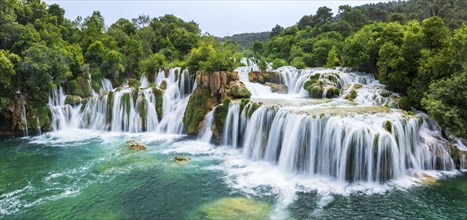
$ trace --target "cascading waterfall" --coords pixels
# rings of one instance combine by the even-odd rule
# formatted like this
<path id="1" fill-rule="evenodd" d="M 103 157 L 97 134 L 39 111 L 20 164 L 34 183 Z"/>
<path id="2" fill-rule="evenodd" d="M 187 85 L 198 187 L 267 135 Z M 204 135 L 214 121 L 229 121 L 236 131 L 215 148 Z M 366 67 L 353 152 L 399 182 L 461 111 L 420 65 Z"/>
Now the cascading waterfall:
<path id="1" fill-rule="evenodd" d="M 453 161 L 440 136 L 434 136 L 427 120 L 414 117 L 404 117 L 398 112 L 371 114 L 343 115 L 320 115 L 298 114 L 285 108 L 280 109 L 266 106 L 261 107 L 254 112 L 248 122 L 242 122 L 239 116 L 239 104 L 230 104 L 229 113 L 227 117 L 223 143 L 234 147 L 238 140 L 239 124 L 246 123 L 247 127 L 243 137 L 242 154 L 247 158 L 254 160 L 265 160 L 277 165 L 285 172 L 294 172 L 313 176 L 317 175 L 333 177 L 341 181 L 357 181 L 380 182 L 405 177 L 409 171 L 414 173 L 424 170 L 451 170 L 455 167 Z M 232 114 L 238 113 L 237 117 Z"/>
<path id="2" fill-rule="evenodd" d="M 462 170 L 466 170 L 467 168 L 467 160 L 466 155 L 462 155 L 460 159 L 460 169 Z"/>
<path id="3" fill-rule="evenodd" d="M 106 79 L 102 79 L 102 87 L 97 95 L 95 92 L 92 97 L 86 99 L 85 104 L 73 106 L 65 104 L 66 96 L 61 88 L 52 92 L 49 102 L 49 106 L 52 113 L 52 126 L 53 130 L 57 130 L 75 128 L 84 128 L 100 130 L 108 130 L 118 132 L 135 132 L 154 131 L 160 133 L 170 133 L 179 134 L 183 133 L 183 124 L 182 122 L 183 114 L 193 87 L 193 79 L 187 70 L 182 71 L 179 67 L 170 70 L 167 75 L 163 70 L 156 74 L 154 83 L 158 88 L 149 88 L 150 84 L 146 77 L 141 77 L 141 87 L 138 89 L 127 87 L 113 89 L 110 81 Z"/>
<path id="4" fill-rule="evenodd" d="M 207 114 L 206 115 L 203 122 L 203 128 L 199 134 L 198 137 L 201 141 L 209 143 L 211 140 L 213 134 L 212 129 L 213 122 L 215 109 L 213 109 Z"/>
<path id="5" fill-rule="evenodd" d="M 242 81 L 245 85 L 248 90 L 249 90 L 253 97 L 267 96 L 272 94 L 272 91 L 270 87 L 257 83 L 253 83 L 249 81 L 248 73 L 251 71 L 255 71 L 259 69 L 258 68 L 255 63 L 253 66 L 247 66 L 239 67 L 235 70 L 238 72 L 240 81 Z M 251 63 L 253 61 L 247 61 Z"/>

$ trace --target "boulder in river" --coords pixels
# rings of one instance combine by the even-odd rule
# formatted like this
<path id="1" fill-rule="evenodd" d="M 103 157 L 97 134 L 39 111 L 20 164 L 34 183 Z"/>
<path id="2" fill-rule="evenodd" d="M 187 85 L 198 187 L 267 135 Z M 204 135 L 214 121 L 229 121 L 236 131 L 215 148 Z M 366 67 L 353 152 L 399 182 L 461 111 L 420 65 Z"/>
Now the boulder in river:
<path id="1" fill-rule="evenodd" d="M 131 143 L 129 147 L 129 149 L 134 150 L 139 150 L 137 151 L 141 150 L 145 150 L 147 148 L 143 145 L 138 143 Z"/>
<path id="2" fill-rule="evenodd" d="M 192 159 L 188 157 L 178 156 L 176 156 L 172 159 L 176 162 L 186 162 Z"/>

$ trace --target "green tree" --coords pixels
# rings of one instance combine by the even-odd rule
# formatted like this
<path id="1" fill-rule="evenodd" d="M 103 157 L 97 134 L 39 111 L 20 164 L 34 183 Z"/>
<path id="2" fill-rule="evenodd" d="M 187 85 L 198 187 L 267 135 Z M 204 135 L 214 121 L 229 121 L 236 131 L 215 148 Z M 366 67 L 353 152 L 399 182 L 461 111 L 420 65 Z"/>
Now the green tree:
<path id="1" fill-rule="evenodd" d="M 328 54 L 327 61 L 325 65 L 325 67 L 332 68 L 334 68 L 339 61 L 338 57 L 337 56 L 336 48 L 334 45 L 329 52 Z"/>
<path id="2" fill-rule="evenodd" d="M 467 70 L 462 71 L 462 72 L 455 74 L 451 77 L 443 80 L 437 81 L 431 84 L 427 93 L 421 102 L 423 107 L 428 111 L 429 115 L 439 122 L 443 126 L 447 127 L 450 132 L 456 135 L 467 137 L 467 103 L 464 98 L 467 97 L 467 91 L 466 87 L 467 83 Z"/>

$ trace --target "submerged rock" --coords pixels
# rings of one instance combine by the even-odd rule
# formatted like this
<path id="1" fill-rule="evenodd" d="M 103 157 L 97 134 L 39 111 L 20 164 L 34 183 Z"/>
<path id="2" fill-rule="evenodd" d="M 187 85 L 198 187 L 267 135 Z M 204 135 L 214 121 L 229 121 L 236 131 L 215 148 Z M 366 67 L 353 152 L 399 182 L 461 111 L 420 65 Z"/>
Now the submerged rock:
<path id="1" fill-rule="evenodd" d="M 197 211 L 197 217 L 202 217 L 208 219 L 268 219 L 271 210 L 271 206 L 265 202 L 257 201 L 252 199 L 241 197 L 235 198 L 223 198 L 213 202 L 201 206 Z"/>
<path id="2" fill-rule="evenodd" d="M 145 150 L 147 148 L 143 145 L 138 143 L 134 143 L 134 142 L 130 144 L 129 149 L 134 150 L 139 150 L 137 151 L 141 150 Z"/>
<path id="3" fill-rule="evenodd" d="M 185 162 L 191 160 L 191 158 L 187 157 L 179 156 L 175 156 L 173 159 L 173 161 L 178 162 Z"/>

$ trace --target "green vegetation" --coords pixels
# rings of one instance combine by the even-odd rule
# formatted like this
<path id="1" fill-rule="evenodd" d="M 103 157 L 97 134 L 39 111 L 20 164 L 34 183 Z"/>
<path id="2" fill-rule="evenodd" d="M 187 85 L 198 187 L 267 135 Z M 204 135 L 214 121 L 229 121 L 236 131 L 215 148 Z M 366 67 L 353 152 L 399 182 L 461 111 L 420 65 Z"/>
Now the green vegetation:
<path id="1" fill-rule="evenodd" d="M 4 0 L 0 7 L 0 108 L 0 120 L 15 123 L 11 106 L 17 104 L 16 91 L 25 96 L 29 109 L 41 109 L 45 106 L 51 89 L 63 86 L 69 94 L 85 98 L 92 94 L 90 87 L 98 90 L 102 76 L 106 77 L 116 86 L 131 78 L 137 79 L 144 74 L 153 75 L 162 68 L 176 66 L 188 67 L 191 73 L 198 71 L 210 72 L 236 69 L 242 56 L 252 56 L 259 59 L 259 68 L 264 71 L 269 61 L 274 69 L 288 64 L 301 68 L 346 66 L 356 70 L 374 73 L 381 82 L 387 84 L 389 89 L 402 94 L 399 103 L 402 109 L 418 108 L 426 111 L 441 124 L 453 133 L 467 137 L 465 109 L 467 104 L 462 99 L 464 90 L 459 83 L 464 80 L 467 69 L 467 34 L 465 2 L 461 0 L 453 0 L 449 2 L 416 0 L 370 4 L 353 7 L 343 4 L 335 15 L 328 7 L 321 7 L 313 14 L 304 16 L 294 25 L 286 28 L 277 25 L 268 32 L 252 34 L 241 34 L 221 39 L 202 33 L 198 25 L 192 21 L 188 22 L 169 14 L 154 19 L 143 15 L 131 20 L 120 19 L 106 28 L 103 16 L 97 11 L 86 17 L 79 17 L 73 21 L 64 18 L 65 11 L 56 4 L 47 5 L 40 0 Z M 310 79 L 304 86 L 314 97 L 324 92 L 323 83 Z M 334 96 L 340 92 L 335 88 L 329 88 L 326 96 Z M 134 80 L 128 80 L 133 87 L 139 86 Z M 354 90 L 349 97 L 356 95 Z"/>
<path id="2" fill-rule="evenodd" d="M 184 127 L 187 134 L 199 134 L 200 125 L 203 120 L 205 115 L 210 109 L 208 105 L 210 99 L 214 103 L 216 103 L 216 98 L 212 97 L 210 89 L 208 87 L 200 86 L 193 93 L 190 98 L 186 108 L 183 120 Z"/>
<path id="3" fill-rule="evenodd" d="M 336 17 L 327 6 L 319 8 L 315 14 L 302 17 L 294 26 L 284 28 L 277 25 L 271 31 L 271 40 L 264 42 L 256 42 L 249 47 L 247 53 L 271 62 L 274 68 L 289 64 L 298 68 L 311 67 L 333 67 L 340 65 L 360 71 L 373 73 L 383 83 L 387 84 L 389 89 L 402 94 L 399 104 L 402 109 L 410 110 L 412 106 L 426 111 L 442 125 L 455 134 L 467 137 L 467 118 L 464 111 L 467 107 L 467 103 L 455 98 L 465 90 L 458 87 L 456 80 L 461 82 L 467 70 L 467 32 L 465 8 L 465 2 L 458 0 L 447 2 L 435 1 L 410 0 L 405 1 L 371 4 L 354 7 L 346 5 L 340 6 Z M 310 78 L 303 86 L 312 97 L 320 98 L 324 92 L 323 83 Z M 356 91 L 352 90 L 347 98 L 353 100 L 356 96 Z M 327 96 L 339 92 L 327 89 Z"/>

